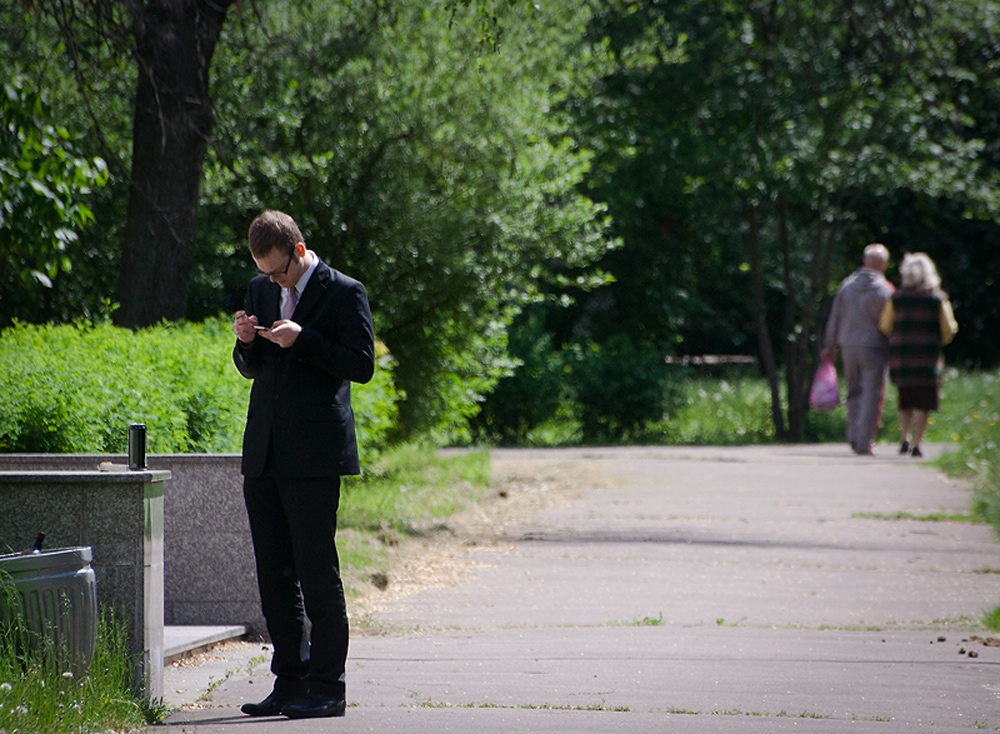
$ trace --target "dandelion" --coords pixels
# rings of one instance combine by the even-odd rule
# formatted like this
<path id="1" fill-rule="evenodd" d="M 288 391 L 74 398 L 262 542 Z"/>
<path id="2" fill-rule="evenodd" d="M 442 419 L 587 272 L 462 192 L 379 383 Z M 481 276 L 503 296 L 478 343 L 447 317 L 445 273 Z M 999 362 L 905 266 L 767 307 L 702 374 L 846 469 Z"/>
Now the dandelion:
<path id="1" fill-rule="evenodd" d="M 7 682 L 3 682 L 5 683 L 0 684 L 0 692 L 7 692 L 11 691 L 13 687 L 11 683 Z"/>
<path id="2" fill-rule="evenodd" d="M 74 675 L 72 671 L 67 671 L 62 674 L 63 678 L 67 679 L 71 679 L 75 676 Z"/>

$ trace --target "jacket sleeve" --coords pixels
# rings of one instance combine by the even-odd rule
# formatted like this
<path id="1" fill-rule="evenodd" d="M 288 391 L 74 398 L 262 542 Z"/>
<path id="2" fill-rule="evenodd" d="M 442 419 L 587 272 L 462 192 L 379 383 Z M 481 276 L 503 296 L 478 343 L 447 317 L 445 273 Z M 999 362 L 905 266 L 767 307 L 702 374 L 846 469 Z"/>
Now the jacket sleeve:
<path id="1" fill-rule="evenodd" d="M 261 339 L 256 338 L 249 344 L 243 344 L 238 338 L 233 349 L 233 361 L 239 372 L 247 379 L 252 379 L 258 376 L 261 368 Z M 245 301 L 245 311 L 248 315 L 257 313 L 254 302 L 252 285 L 248 289 Z"/>
<path id="2" fill-rule="evenodd" d="M 354 281 L 340 296 L 343 300 L 340 306 L 335 334 L 330 338 L 312 326 L 304 325 L 292 349 L 294 357 L 323 371 L 332 377 L 359 383 L 368 383 L 373 376 L 375 363 L 373 326 L 370 308 L 365 288 L 360 282 Z"/>
<path id="3" fill-rule="evenodd" d="M 941 304 L 939 315 L 940 332 L 942 345 L 947 345 L 953 340 L 958 330 L 958 325 L 955 319 L 950 301 L 944 300 Z"/>
<path id="4" fill-rule="evenodd" d="M 883 307 L 880 315 L 879 324 L 880 331 L 887 336 L 891 335 L 893 330 L 895 317 L 893 301 L 889 299 Z"/>

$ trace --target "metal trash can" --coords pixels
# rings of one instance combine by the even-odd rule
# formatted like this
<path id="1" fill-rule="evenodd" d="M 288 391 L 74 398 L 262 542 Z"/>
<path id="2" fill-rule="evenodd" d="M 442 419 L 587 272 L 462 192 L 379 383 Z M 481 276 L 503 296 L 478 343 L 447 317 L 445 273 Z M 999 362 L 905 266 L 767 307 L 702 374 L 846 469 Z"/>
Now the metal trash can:
<path id="1" fill-rule="evenodd" d="M 47 661 L 51 659 L 59 666 L 59 672 L 71 671 L 76 677 L 86 676 L 95 653 L 98 610 L 95 575 L 91 566 L 92 547 L 46 549 L 36 553 L 0 555 L 0 619 L 8 626 L 20 616 L 23 622 L 18 639 Z"/>

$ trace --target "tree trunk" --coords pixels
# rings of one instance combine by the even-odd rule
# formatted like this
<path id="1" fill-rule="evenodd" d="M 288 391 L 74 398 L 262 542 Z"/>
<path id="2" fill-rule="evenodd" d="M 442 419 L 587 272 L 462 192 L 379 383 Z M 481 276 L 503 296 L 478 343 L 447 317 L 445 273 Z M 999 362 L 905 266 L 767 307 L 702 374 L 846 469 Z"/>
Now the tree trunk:
<path id="1" fill-rule="evenodd" d="M 758 348 L 771 393 L 771 412 L 777 438 L 784 441 L 787 437 L 781 402 L 780 387 L 780 380 L 773 350 L 773 345 L 768 330 L 766 301 L 760 252 L 758 210 L 752 206 L 748 213 L 748 251 L 751 273 L 752 293 L 754 306 L 755 324 L 758 336 Z"/>
<path id="2" fill-rule="evenodd" d="M 800 407 L 797 399 L 801 382 L 801 366 L 798 356 L 798 350 L 803 334 L 803 325 L 799 319 L 799 295 L 796 281 L 788 219 L 787 203 L 784 192 L 780 192 L 777 199 L 778 213 L 778 229 L 781 253 L 784 290 L 782 330 L 782 355 L 784 360 L 787 403 L 787 439 L 796 442 L 802 439 L 804 414 Z"/>
<path id="3" fill-rule="evenodd" d="M 134 117 L 131 185 L 118 286 L 119 309 L 115 314 L 115 323 L 133 328 L 185 317 L 186 313 L 201 170 L 214 120 L 208 86 L 210 62 L 231 0 L 160 0 L 135 7 L 133 25 L 138 74 Z"/>

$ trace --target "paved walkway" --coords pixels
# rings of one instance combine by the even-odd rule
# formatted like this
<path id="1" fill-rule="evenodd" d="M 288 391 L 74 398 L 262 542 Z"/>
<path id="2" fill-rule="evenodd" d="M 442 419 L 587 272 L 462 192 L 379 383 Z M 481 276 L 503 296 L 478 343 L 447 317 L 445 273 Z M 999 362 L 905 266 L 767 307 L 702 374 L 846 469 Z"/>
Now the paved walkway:
<path id="1" fill-rule="evenodd" d="M 163 731 L 208 733 L 385 732 L 559 733 L 614 732 L 965 732 L 1000 727 L 1000 634 L 982 631 L 980 613 L 1000 605 L 1000 547 L 990 526 L 897 518 L 897 514 L 967 513 L 971 490 L 912 459 L 887 453 L 873 458 L 855 457 L 840 445 L 785 447 L 588 449 L 496 451 L 494 461 L 584 465 L 608 482 L 568 503 L 543 509 L 502 532 L 507 542 L 499 547 L 470 547 L 465 580 L 382 603 L 374 622 L 397 633 L 355 637 L 350 648 L 348 717 L 338 720 L 249 719 L 237 711 L 243 701 L 261 699 L 271 688 L 263 651 L 254 646 L 206 669 L 166 672 L 167 702 L 177 706 L 203 694 L 203 708 L 172 712 Z M 208 694 L 191 684 L 201 675 Z"/>

